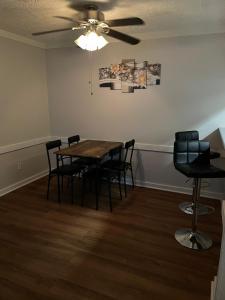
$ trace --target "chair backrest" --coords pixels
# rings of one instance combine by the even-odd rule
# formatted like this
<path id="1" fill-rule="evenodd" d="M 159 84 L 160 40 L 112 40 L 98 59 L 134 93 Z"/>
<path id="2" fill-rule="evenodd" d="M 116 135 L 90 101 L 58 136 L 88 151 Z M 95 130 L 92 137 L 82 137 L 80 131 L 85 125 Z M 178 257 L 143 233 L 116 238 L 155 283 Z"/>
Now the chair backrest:
<path id="1" fill-rule="evenodd" d="M 127 162 L 131 164 L 132 160 L 133 153 L 135 141 L 133 138 L 132 140 L 131 140 L 127 142 L 126 142 L 124 147 L 125 149 L 124 162 Z M 129 155 L 128 156 L 128 151 L 131 154 Z"/>
<path id="2" fill-rule="evenodd" d="M 53 141 L 47 142 L 46 145 L 47 154 L 48 162 L 49 170 L 51 173 L 51 163 L 50 154 L 50 150 L 56 149 L 56 147 L 59 151 L 61 146 L 62 145 L 61 140 L 55 140 Z"/>
<path id="3" fill-rule="evenodd" d="M 194 163 L 209 164 L 210 162 L 209 156 L 210 152 L 210 146 L 209 142 L 205 141 L 175 141 L 174 146 L 174 164 L 192 164 Z"/>
<path id="4" fill-rule="evenodd" d="M 189 140 L 187 141 L 194 140 L 199 140 L 199 132 L 195 130 L 191 131 L 187 131 L 177 132 L 175 134 L 175 141 L 185 141 Z"/>
<path id="5" fill-rule="evenodd" d="M 109 155 L 111 160 L 117 160 L 121 161 L 122 155 L 122 151 L 123 147 L 122 145 L 114 149 L 110 150 Z"/>
<path id="6" fill-rule="evenodd" d="M 68 143 L 70 147 L 72 145 L 70 144 L 77 143 L 80 141 L 80 136 L 78 135 L 73 135 L 75 136 L 68 137 Z"/>

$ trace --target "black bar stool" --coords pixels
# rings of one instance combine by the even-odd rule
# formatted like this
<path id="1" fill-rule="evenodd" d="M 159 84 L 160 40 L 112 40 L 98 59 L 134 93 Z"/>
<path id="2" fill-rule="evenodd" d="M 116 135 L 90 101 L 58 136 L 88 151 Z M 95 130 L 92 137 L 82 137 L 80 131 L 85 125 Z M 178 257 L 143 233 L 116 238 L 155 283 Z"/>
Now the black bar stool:
<path id="1" fill-rule="evenodd" d="M 175 135 L 175 141 L 198 141 L 199 139 L 199 132 L 195 130 L 191 131 L 186 131 L 176 132 Z M 197 205 L 197 215 L 205 215 L 210 214 L 214 212 L 214 208 L 211 206 L 206 205 L 199 203 Z M 186 201 L 179 204 L 179 206 L 180 210 L 187 214 L 192 215 L 193 213 L 193 205 L 194 207 L 193 198 L 191 202 L 188 202 Z M 216 152 L 210 152 L 209 157 L 209 159 L 214 159 L 220 157 L 220 154 Z M 194 190 L 195 184 L 193 181 L 193 196 L 194 194 Z"/>
<path id="2" fill-rule="evenodd" d="M 210 147 L 209 142 L 203 141 L 175 141 L 174 146 L 174 164 L 176 169 L 183 174 L 190 178 L 194 178 L 193 199 L 193 203 L 192 228 L 183 228 L 176 231 L 175 236 L 176 240 L 182 245 L 188 248 L 200 250 L 201 249 L 207 249 L 211 247 L 212 241 L 210 237 L 200 231 L 197 230 L 197 221 L 198 211 L 197 211 L 199 196 L 200 198 L 201 178 L 221 178 L 225 177 L 225 171 L 210 164 Z"/>

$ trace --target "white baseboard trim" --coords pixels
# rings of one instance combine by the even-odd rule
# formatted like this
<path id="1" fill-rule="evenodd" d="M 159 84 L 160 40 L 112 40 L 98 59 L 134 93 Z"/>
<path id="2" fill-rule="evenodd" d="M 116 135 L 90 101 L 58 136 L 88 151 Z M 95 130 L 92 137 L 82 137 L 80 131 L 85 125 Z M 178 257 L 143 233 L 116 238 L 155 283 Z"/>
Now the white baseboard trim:
<path id="1" fill-rule="evenodd" d="M 155 189 L 166 191 L 174 192 L 178 193 L 191 195 L 192 193 L 192 188 L 188 188 L 179 186 L 168 185 L 159 183 L 151 182 L 147 181 L 135 180 L 135 185 L 142 187 L 150 188 Z M 224 193 L 219 193 L 210 191 L 202 190 L 201 192 L 201 196 L 204 197 L 213 199 L 224 200 Z M 129 177 L 127 180 L 128 184 L 131 184 L 131 181 Z"/>
<path id="2" fill-rule="evenodd" d="M 15 190 L 24 186 L 45 176 L 48 174 L 48 170 L 44 170 L 44 171 L 38 173 L 22 180 L 15 183 L 11 185 L 4 188 L 0 189 L 0 197 Z"/>

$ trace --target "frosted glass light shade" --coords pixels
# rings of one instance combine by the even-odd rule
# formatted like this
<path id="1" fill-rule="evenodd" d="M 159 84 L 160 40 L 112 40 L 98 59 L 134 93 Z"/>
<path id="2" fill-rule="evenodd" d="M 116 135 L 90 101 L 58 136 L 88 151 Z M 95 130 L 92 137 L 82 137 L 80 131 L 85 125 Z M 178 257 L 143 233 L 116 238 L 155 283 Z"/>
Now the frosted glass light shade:
<path id="1" fill-rule="evenodd" d="M 90 31 L 85 34 L 86 35 L 81 35 L 78 39 L 74 41 L 79 47 L 85 50 L 92 51 L 98 50 L 102 48 L 108 44 L 108 42 L 103 36 L 99 36 L 96 32 L 92 31 Z"/>

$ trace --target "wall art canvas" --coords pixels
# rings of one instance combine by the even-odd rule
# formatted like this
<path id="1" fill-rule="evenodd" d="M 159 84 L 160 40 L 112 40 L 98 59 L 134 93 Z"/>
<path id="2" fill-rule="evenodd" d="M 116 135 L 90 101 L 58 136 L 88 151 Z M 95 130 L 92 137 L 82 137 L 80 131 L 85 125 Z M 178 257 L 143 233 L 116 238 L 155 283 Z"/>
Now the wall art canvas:
<path id="1" fill-rule="evenodd" d="M 132 93 L 134 90 L 133 84 L 135 83 L 133 82 L 134 76 L 134 72 L 135 60 L 133 59 L 124 59 L 123 61 L 122 59 L 121 70 L 121 74 L 120 76 L 121 80 L 122 92 L 125 93 Z"/>
<path id="2" fill-rule="evenodd" d="M 160 84 L 161 72 L 161 64 L 155 63 L 157 64 L 148 64 L 147 69 L 147 81 L 148 85 L 158 85 Z"/>
<path id="3" fill-rule="evenodd" d="M 134 84 L 134 88 L 137 89 L 146 89 L 147 87 L 147 62 L 142 62 L 144 63 L 139 63 L 135 64 L 134 73 L 134 80 L 133 78 Z"/>
<path id="4" fill-rule="evenodd" d="M 120 90 L 124 93 L 133 93 L 135 89 L 145 89 L 149 86 L 156 85 L 160 85 L 161 71 L 161 64 L 157 63 L 153 64 L 149 64 L 147 60 L 140 63 L 138 63 L 133 59 L 123 59 L 120 64 L 112 64 L 108 67 L 100 68 L 99 71 L 99 87 L 108 87 L 113 90 Z"/>
<path id="5" fill-rule="evenodd" d="M 111 64 L 110 71 L 111 69 L 111 80 L 112 84 L 111 89 L 114 90 L 121 90 L 121 80 L 120 75 L 121 65 L 119 64 Z"/>

